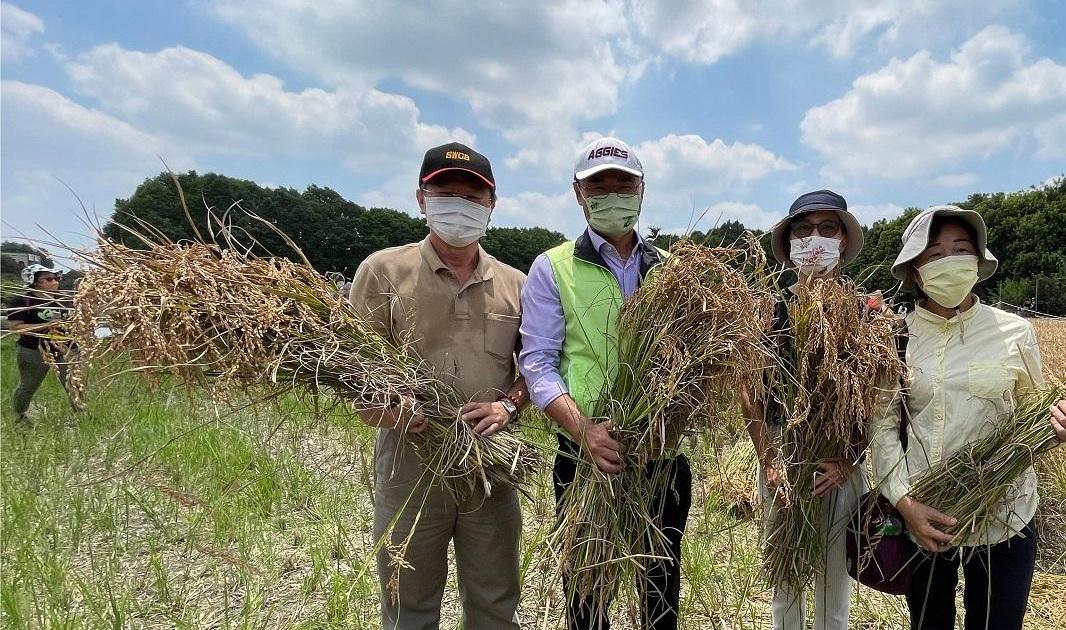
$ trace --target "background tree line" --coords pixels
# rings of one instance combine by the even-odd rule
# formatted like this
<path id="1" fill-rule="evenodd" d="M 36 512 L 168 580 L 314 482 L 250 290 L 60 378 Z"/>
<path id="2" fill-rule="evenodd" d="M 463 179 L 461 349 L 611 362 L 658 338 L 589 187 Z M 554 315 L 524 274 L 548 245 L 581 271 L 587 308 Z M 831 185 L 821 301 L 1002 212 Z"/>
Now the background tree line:
<path id="1" fill-rule="evenodd" d="M 252 182 L 214 174 L 187 173 L 178 176 L 200 231 L 207 235 L 205 204 L 221 215 L 236 201 L 291 236 L 320 272 L 339 271 L 350 277 L 360 262 L 374 250 L 422 240 L 428 232 L 423 219 L 387 208 L 366 208 L 347 200 L 333 190 L 312 185 L 302 192 L 289 188 L 264 188 Z M 998 273 L 977 288 L 984 299 L 1033 308 L 1048 314 L 1066 315 L 1066 178 L 1059 178 L 1046 185 L 1012 193 L 974 194 L 956 205 L 980 211 L 989 228 L 989 248 L 1000 260 Z M 143 182 L 128 199 L 117 200 L 115 213 L 103 230 L 106 236 L 135 246 L 135 240 L 122 226 L 136 227 L 136 218 L 151 224 L 172 239 L 190 238 L 194 235 L 181 209 L 168 172 Z M 865 245 L 858 259 L 848 268 L 849 274 L 871 290 L 891 291 L 896 285 L 889 268 L 898 252 L 904 227 L 920 210 L 911 207 L 895 218 L 880 220 L 864 228 Z M 539 253 L 565 240 L 562 234 L 542 228 L 491 228 L 482 243 L 488 253 L 525 272 Z M 265 249 L 279 255 L 294 255 L 271 229 L 234 210 L 227 216 Z M 711 246 L 735 242 L 747 228 L 741 222 L 731 219 L 705 232 L 693 232 L 692 237 Z M 648 235 L 659 247 L 667 247 L 679 237 L 650 227 Z M 770 256 L 768 234 L 754 230 Z"/>
<path id="2" fill-rule="evenodd" d="M 331 189 L 311 185 L 301 192 L 291 188 L 264 188 L 253 182 L 211 173 L 202 175 L 191 171 L 177 176 L 198 229 L 205 236 L 209 235 L 206 207 L 212 208 L 215 214 L 242 228 L 247 244 L 258 243 L 254 251 L 292 257 L 296 255 L 270 227 L 232 206 L 238 201 L 240 208 L 256 215 L 287 234 L 305 254 L 315 268 L 324 273 L 340 272 L 350 279 L 360 262 L 376 250 L 422 240 L 429 232 L 423 219 L 388 208 L 366 208 L 347 200 Z M 117 199 L 114 214 L 103 230 L 106 237 L 137 247 L 137 239 L 126 228 L 137 230 L 138 221 L 149 223 L 172 240 L 194 238 L 194 233 L 180 205 L 170 173 L 161 174 L 141 184 L 128 199 Z M 527 272 L 537 254 L 565 240 L 562 234 L 542 228 L 490 228 L 482 242 L 484 249 L 506 264 Z"/>

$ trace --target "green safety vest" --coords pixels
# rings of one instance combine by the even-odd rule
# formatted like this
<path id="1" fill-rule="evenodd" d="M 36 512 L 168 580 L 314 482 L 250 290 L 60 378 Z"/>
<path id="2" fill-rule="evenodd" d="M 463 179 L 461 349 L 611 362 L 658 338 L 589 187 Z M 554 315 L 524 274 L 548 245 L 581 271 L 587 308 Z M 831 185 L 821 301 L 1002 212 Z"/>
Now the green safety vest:
<path id="1" fill-rule="evenodd" d="M 547 251 L 546 256 L 550 262 L 558 289 L 565 322 L 564 339 L 559 367 L 559 372 L 582 413 L 587 413 L 616 368 L 617 358 L 615 327 L 623 297 L 620 285 L 592 244 L 587 232 L 576 241 L 570 241 Z M 642 281 L 651 269 L 660 264 L 667 254 L 658 248 L 647 247 L 641 249 L 640 274 Z"/>

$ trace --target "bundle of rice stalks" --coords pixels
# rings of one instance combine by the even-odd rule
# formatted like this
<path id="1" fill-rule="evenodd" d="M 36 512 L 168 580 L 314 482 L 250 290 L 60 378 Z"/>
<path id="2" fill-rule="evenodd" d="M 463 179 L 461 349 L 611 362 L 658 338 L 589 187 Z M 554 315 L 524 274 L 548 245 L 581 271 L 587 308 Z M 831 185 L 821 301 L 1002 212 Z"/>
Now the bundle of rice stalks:
<path id="1" fill-rule="evenodd" d="M 771 305 L 764 258 L 757 242 L 740 248 L 708 248 L 684 239 L 673 246 L 672 255 L 622 307 L 617 328 L 618 359 L 597 402 L 587 411 L 590 418 L 613 421 L 615 439 L 623 446 L 624 470 L 618 475 L 605 477 L 591 461 L 579 460 L 575 479 L 564 495 L 561 515 L 550 539 L 570 589 L 584 598 L 597 597 L 602 606 L 609 602 L 620 583 L 631 583 L 655 561 L 669 558 L 669 542 L 658 524 L 656 502 L 671 492 L 665 467 L 646 467 L 647 463 L 677 455 L 681 437 L 710 427 L 728 395 L 769 363 L 762 340 Z"/>
<path id="2" fill-rule="evenodd" d="M 821 527 L 823 499 L 814 495 L 817 467 L 824 460 L 840 459 L 854 462 L 866 443 L 868 413 L 873 404 L 878 383 L 897 382 L 905 369 L 895 349 L 896 321 L 890 312 L 866 307 L 866 295 L 849 280 L 813 279 L 804 284 L 788 304 L 791 338 L 787 339 L 785 356 L 774 368 L 772 395 L 781 403 L 785 421 L 775 437 L 779 469 L 784 472 L 783 500 L 775 501 L 768 516 L 764 568 L 771 584 L 804 588 L 810 585 L 815 573 L 823 569 L 830 532 Z"/>
<path id="3" fill-rule="evenodd" d="M 990 524 L 1001 522 L 1003 517 L 1001 508 L 1014 489 L 1014 482 L 1041 456 L 1060 444 L 1049 421 L 1050 405 L 1066 397 L 1066 382 L 1060 381 L 1043 389 L 1026 392 L 1019 395 L 1013 415 L 1004 418 L 984 437 L 967 445 L 936 465 L 926 470 L 912 486 L 911 495 L 917 500 L 955 518 L 957 525 L 944 531 L 955 535 L 953 543 L 957 544 L 969 537 L 984 532 Z"/>
<path id="4" fill-rule="evenodd" d="M 488 491 L 497 483 L 521 484 L 537 465 L 536 452 L 515 433 L 504 431 L 487 439 L 474 433 L 471 425 L 458 419 L 460 407 L 467 401 L 453 386 L 437 378 L 429 365 L 416 356 L 409 344 L 395 344 L 381 335 L 355 312 L 333 284 L 304 261 L 303 265 L 280 257 L 258 257 L 237 245 L 228 227 L 219 228 L 229 247 L 202 240 L 174 243 L 144 224 L 138 233 L 146 247 L 139 250 L 101 239 L 97 249 L 83 254 L 92 266 L 78 287 L 73 315 L 65 324 L 68 336 L 80 349 L 80 360 L 72 366 L 76 391 L 82 392 L 85 366 L 104 363 L 109 357 L 129 357 L 137 370 L 151 374 L 172 373 L 188 386 L 205 390 L 218 400 L 229 392 L 245 390 L 260 401 L 292 391 L 318 396 L 316 400 L 347 405 L 353 410 L 399 406 L 410 400 L 429 421 L 427 431 L 410 439 L 430 474 L 440 477 L 454 492 Z M 103 325 L 116 334 L 99 338 L 95 333 Z"/>

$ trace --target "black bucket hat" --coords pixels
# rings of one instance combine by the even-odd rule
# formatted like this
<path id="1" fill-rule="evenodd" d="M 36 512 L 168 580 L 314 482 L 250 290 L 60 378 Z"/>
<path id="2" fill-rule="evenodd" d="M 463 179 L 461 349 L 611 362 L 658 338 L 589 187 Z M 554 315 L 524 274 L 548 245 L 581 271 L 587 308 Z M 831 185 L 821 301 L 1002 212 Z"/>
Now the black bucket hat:
<path id="1" fill-rule="evenodd" d="M 847 202 L 842 196 L 828 189 L 824 189 L 803 194 L 794 201 L 790 208 L 787 216 L 774 225 L 771 231 L 771 243 L 773 253 L 778 262 L 789 267 L 793 266 L 790 257 L 791 248 L 789 244 L 790 236 L 790 227 L 793 221 L 808 213 L 827 210 L 836 212 L 844 226 L 847 237 L 847 245 L 841 256 L 841 266 L 847 265 L 857 257 L 863 245 L 864 239 L 861 226 L 856 218 L 847 209 Z"/>

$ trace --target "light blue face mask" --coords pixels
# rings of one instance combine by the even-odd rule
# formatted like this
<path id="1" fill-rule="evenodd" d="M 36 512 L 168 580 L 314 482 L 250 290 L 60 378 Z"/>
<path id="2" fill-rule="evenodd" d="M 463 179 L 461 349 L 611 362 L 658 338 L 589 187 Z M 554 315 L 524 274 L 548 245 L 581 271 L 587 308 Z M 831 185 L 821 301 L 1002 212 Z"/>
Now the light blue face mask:
<path id="1" fill-rule="evenodd" d="M 598 232 L 607 236 L 620 236 L 628 232 L 636 227 L 640 212 L 642 200 L 640 194 L 628 194 L 610 193 L 585 198 L 586 205 L 589 213 L 588 225 Z"/>

